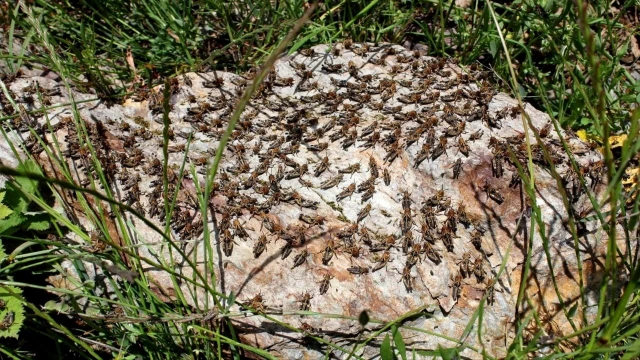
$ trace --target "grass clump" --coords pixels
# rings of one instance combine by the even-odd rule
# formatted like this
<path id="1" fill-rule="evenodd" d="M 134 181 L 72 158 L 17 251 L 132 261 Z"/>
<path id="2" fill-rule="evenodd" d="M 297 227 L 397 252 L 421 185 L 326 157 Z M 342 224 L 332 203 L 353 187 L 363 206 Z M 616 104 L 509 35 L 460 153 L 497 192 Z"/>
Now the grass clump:
<path id="1" fill-rule="evenodd" d="M 497 84 L 520 99 L 548 112 L 555 126 L 584 131 L 602 146 L 608 187 L 602 199 L 591 193 L 591 203 L 601 231 L 606 235 L 608 250 L 599 291 L 597 318 L 584 327 L 560 338 L 548 337 L 541 330 L 528 337 L 524 333 L 529 326 L 545 329 L 544 315 L 533 311 L 530 317 L 518 320 L 517 337 L 510 346 L 512 357 L 525 357 L 548 348 L 557 353 L 556 357 L 599 357 L 636 358 L 640 352 L 637 299 L 640 268 L 633 253 L 621 254 L 616 241 L 622 237 L 631 248 L 638 236 L 638 197 L 621 186 L 629 169 L 639 166 L 638 117 L 639 85 L 628 62 L 634 48 L 633 12 L 638 10 L 635 3 L 573 3 L 521 1 L 499 4 L 478 1 L 460 8 L 452 1 L 326 1 L 310 12 L 310 4 L 302 1 L 193 1 L 177 3 L 109 0 L 105 1 L 51 2 L 36 0 L 28 5 L 3 5 L 5 80 L 16 73 L 21 65 L 50 68 L 57 72 L 69 85 L 117 102 L 134 90 L 162 82 L 166 77 L 190 71 L 215 69 L 241 72 L 273 63 L 278 54 L 323 43 L 331 44 L 348 38 L 355 42 L 424 43 L 429 55 L 453 58 L 464 64 L 477 63 L 493 70 Z M 72 171 L 60 163 L 64 179 L 45 179 L 35 167 L 2 170 L 9 177 L 7 192 L 22 190 L 32 211 L 26 212 L 27 204 L 4 202 L 13 213 L 0 220 L 3 235 L 12 235 L 11 261 L 2 258 L 0 289 L 12 289 L 11 297 L 27 310 L 25 323 L 16 310 L 12 329 L 22 326 L 23 338 L 0 346 L 4 355 L 25 359 L 39 350 L 33 344 L 56 350 L 59 357 L 74 353 L 79 357 L 160 358 L 192 353 L 196 358 L 239 357 L 250 352 L 266 358 L 276 358 L 266 351 L 242 344 L 230 319 L 240 314 L 229 311 L 236 298 L 215 290 L 211 255 L 205 273 L 188 277 L 175 272 L 173 264 L 140 257 L 126 232 L 113 229 L 132 229 L 124 214 L 141 215 L 135 210 L 114 200 L 108 189 L 106 178 L 88 132 L 76 114 L 79 141 L 89 147 L 96 174 L 88 190 L 73 184 Z M 396 352 L 404 359 L 411 351 L 426 356 L 454 357 L 467 346 L 451 338 L 459 346 L 427 352 L 408 349 L 399 330 L 425 331 L 404 326 L 405 320 L 422 313 L 421 309 L 384 324 L 350 351 L 310 333 L 312 339 L 351 356 L 379 336 L 381 357 L 390 360 Z M 151 289 L 153 285 L 141 270 L 144 264 L 169 273 L 174 284 L 189 283 L 192 290 L 205 289 L 212 300 L 196 309 L 187 304 L 189 294 L 177 293 L 178 301 L 169 303 Z M 51 197 L 24 185 L 24 175 L 39 180 L 46 194 L 72 193 L 78 204 L 92 219 L 93 230 L 85 229 L 66 219 L 52 205 Z M 531 237 L 536 231 L 545 234 L 537 202 L 531 160 L 519 168 L 532 204 Z M 221 145 L 199 200 L 203 217 L 208 211 L 206 204 L 222 153 Z M 253 90 L 267 73 L 259 71 L 254 88 L 249 88 L 234 114 L 222 142 L 227 140 Z M 567 318 L 583 317 L 587 303 L 583 296 L 578 307 L 561 308 Z M 167 200 L 166 217 L 171 217 L 176 195 L 169 192 L 165 165 L 164 196 Z M 578 218 L 570 217 L 574 245 L 579 256 Z M 627 139 L 616 151 L 610 146 L 613 134 L 626 133 Z M 156 229 L 175 253 L 182 250 L 170 241 L 169 228 Z M 54 273 L 57 281 L 73 283 L 65 286 L 47 286 L 42 279 Z M 80 279 L 67 277 L 61 263 L 70 262 Z M 87 263 L 94 264 L 103 277 L 103 284 L 95 281 Z M 532 302 L 521 289 L 518 305 L 525 308 Z M 261 313 L 267 319 L 298 333 L 303 331 Z M 483 299 L 471 322 L 482 322 Z M 72 233 L 79 241 L 72 243 L 60 240 Z M 60 295 L 37 299 L 46 291 Z M 190 170 L 185 160 L 179 176 Z M 548 262 L 549 240 L 543 237 Z M 168 96 L 163 97 L 166 122 Z M 1 118 L 17 117 L 7 110 Z M 0 309 L 0 322 L 9 314 Z M 168 127 L 165 123 L 165 160 Z M 471 349 L 489 358 L 482 349 Z"/>

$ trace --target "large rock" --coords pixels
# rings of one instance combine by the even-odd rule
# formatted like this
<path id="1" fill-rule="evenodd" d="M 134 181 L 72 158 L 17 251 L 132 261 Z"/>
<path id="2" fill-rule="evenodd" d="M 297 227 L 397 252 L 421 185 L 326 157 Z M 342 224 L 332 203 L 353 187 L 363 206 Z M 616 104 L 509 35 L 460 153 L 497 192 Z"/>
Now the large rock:
<path id="1" fill-rule="evenodd" d="M 529 205 L 509 151 L 526 167 L 527 156 L 522 117 L 516 101 L 503 94 L 495 94 L 479 71 L 411 52 L 398 46 L 337 45 L 335 51 L 321 45 L 304 54 L 281 58 L 244 113 L 225 150 L 208 209 L 215 212 L 216 221 L 206 224 L 212 235 L 209 244 L 203 243 L 202 218 L 195 201 L 196 175 L 200 189 L 238 98 L 251 79 L 228 73 L 187 74 L 172 80 L 170 104 L 169 178 L 172 190 L 181 185 L 172 219 L 171 239 L 185 252 L 216 289 L 292 325 L 349 349 L 362 329 L 355 319 L 365 309 L 373 320 L 390 321 L 419 308 L 426 313 L 403 323 L 425 331 L 401 330 L 409 347 L 420 349 L 457 345 L 452 339 L 501 357 L 513 336 L 516 317 L 524 317 L 529 309 L 516 306 L 531 223 Z M 164 218 L 162 196 L 162 86 L 147 92 L 139 92 L 120 106 L 92 101 L 77 104 L 113 192 L 162 228 Z M 569 330 L 550 279 L 553 270 L 567 308 L 578 300 L 577 256 L 568 227 L 567 209 L 531 130 L 537 198 L 550 242 L 551 262 L 546 261 L 538 226 L 533 237 L 532 272 L 526 280 L 528 296 L 553 325 L 547 333 Z M 302 342 L 303 334 L 290 331 L 259 316 L 233 318 L 242 339 L 285 358 L 316 357 L 327 349 Z M 545 114 L 527 105 L 524 110 L 541 134 L 577 215 L 591 206 L 578 184 L 558 137 Z M 50 109 L 48 116 L 65 153 L 59 155 L 76 169 L 76 180 L 87 186 L 88 150 L 77 142 L 69 107 Z M 125 229 L 135 240 L 135 252 L 156 262 L 167 263 L 170 252 L 165 239 L 137 218 L 128 216 L 131 226 Z M 587 187 L 597 191 L 601 164 L 599 156 L 573 135 L 561 134 L 587 176 Z M 581 222 L 580 254 L 588 284 L 598 277 L 596 262 L 604 242 L 595 241 L 591 224 Z M 146 266 L 158 294 L 170 301 L 177 292 L 169 274 Z M 180 281 L 181 292 L 205 314 L 212 298 L 199 286 Z M 487 291 L 493 295 L 484 307 L 481 344 L 477 335 L 477 324 L 465 338 L 462 333 Z M 34 80 L 47 90 L 57 85 L 53 80 L 37 77 L 13 81 L 10 89 L 19 94 Z M 193 279 L 192 270 L 174 249 L 175 272 Z M 61 175 L 42 151 L 39 156 L 51 177 Z M 68 215 L 89 226 L 85 216 L 70 205 Z M 297 315 L 299 309 L 348 317 Z M 367 357 L 374 355 L 378 339 L 361 351 Z M 52 103 L 69 101 L 67 95 L 51 94 Z M 72 93 L 76 101 L 90 99 L 93 95 Z M 187 161 L 183 180 L 177 177 L 185 156 Z M 215 263 L 215 278 L 211 276 L 207 263 Z M 119 241 L 114 224 L 109 233 Z M 469 347 L 463 354 L 478 357 Z M 496 278 L 502 263 L 506 270 Z M 230 310 L 243 311 L 237 304 Z"/>

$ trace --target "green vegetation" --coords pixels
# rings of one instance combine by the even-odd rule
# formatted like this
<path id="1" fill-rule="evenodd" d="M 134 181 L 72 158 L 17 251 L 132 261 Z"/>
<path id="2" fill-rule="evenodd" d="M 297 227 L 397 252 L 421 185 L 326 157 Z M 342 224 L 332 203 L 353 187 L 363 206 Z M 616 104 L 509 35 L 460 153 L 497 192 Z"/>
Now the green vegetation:
<path id="1" fill-rule="evenodd" d="M 4 3 L 0 6 L 5 48 L 2 53 L 4 81 L 14 75 L 22 65 L 53 69 L 71 86 L 87 91 L 92 88 L 99 98 L 119 101 L 135 88 L 164 82 L 168 77 L 190 71 L 215 69 L 241 72 L 272 63 L 280 53 L 323 43 L 331 44 L 349 38 L 356 42 L 424 43 L 429 55 L 453 58 L 464 64 L 478 63 L 493 71 L 497 87 L 548 112 L 557 128 L 583 130 L 603 146 L 608 187 L 603 200 L 591 198 L 595 215 L 609 247 L 599 290 L 598 317 L 585 329 L 574 328 L 574 334 L 542 342 L 543 332 L 526 339 L 524 329 L 531 326 L 544 329 L 544 315 L 535 313 L 519 322 L 517 336 L 510 346 L 512 358 L 525 358 L 547 346 L 559 354 L 555 357 L 636 359 L 640 354 L 638 295 L 640 267 L 632 255 L 620 257 L 615 240 L 621 237 L 630 245 L 636 243 L 640 204 L 634 188 L 622 187 L 628 169 L 638 166 L 640 81 L 634 79 L 629 59 L 637 49 L 638 25 L 633 21 L 639 5 L 631 1 L 621 3 L 597 2 L 517 1 L 498 4 L 477 1 L 462 9 L 452 1 L 328 1 L 319 5 L 305 22 L 303 16 L 311 4 L 301 1 L 254 0 L 174 2 L 139 0 L 127 2 L 119 0 L 56 2 L 34 0 L 27 5 Z M 1 168 L 9 180 L 0 194 L 0 302 L 0 324 L 6 320 L 7 329 L 0 329 L 0 337 L 19 337 L 0 342 L 0 353 L 9 358 L 30 358 L 33 352 L 46 348 L 47 355 L 60 357 L 137 359 L 191 357 L 204 358 L 238 358 L 247 353 L 275 359 L 269 352 L 241 343 L 231 318 L 243 315 L 229 312 L 235 294 L 223 294 L 212 287 L 213 256 L 209 256 L 205 274 L 178 274 L 170 260 L 141 258 L 131 246 L 130 232 L 116 233 L 114 228 L 131 229 L 125 214 L 141 217 L 138 212 L 95 189 L 108 189 L 105 173 L 101 169 L 95 150 L 89 146 L 96 173 L 88 190 L 73 183 L 72 171 L 62 163 L 57 164 L 62 173 L 60 180 L 47 179 L 32 161 L 16 169 Z M 380 342 L 381 359 L 406 358 L 413 353 L 454 359 L 467 345 L 429 351 L 410 349 L 398 330 L 423 331 L 403 325 L 405 320 L 421 314 L 420 308 L 391 322 L 343 317 L 344 321 L 381 324 L 381 328 L 349 350 L 310 333 L 308 338 L 358 359 L 357 350 L 375 338 Z M 518 168 L 532 206 L 530 235 L 539 230 L 549 257 L 549 243 L 537 204 L 531 160 Z M 152 266 L 169 274 L 176 285 L 178 302 L 166 303 L 153 289 L 141 266 Z M 62 189 L 74 195 L 76 205 L 91 219 L 91 227 L 82 227 L 67 219 L 52 205 Z M 178 283 L 205 290 L 214 301 L 195 308 L 188 305 Z M 205 217 L 208 210 L 206 204 L 222 152 L 220 151 L 198 200 Z M 88 131 L 77 116 L 73 119 L 80 143 L 91 144 Z M 562 308 L 568 318 L 584 317 L 584 289 L 580 307 Z M 572 215 L 569 220 L 578 257 L 578 225 L 581 220 Z M 233 127 L 257 83 L 250 87 L 232 118 Z M 102 282 L 96 282 L 85 262 L 93 263 L 104 274 Z M 177 254 L 184 255 L 171 240 L 168 228 L 157 230 Z M 628 136 L 622 146 L 612 149 L 611 136 L 622 133 Z M 465 332 L 482 319 L 484 298 Z M 69 261 L 80 279 L 67 276 L 61 261 Z M 268 315 L 259 315 L 295 332 L 304 332 Z M 520 288 L 519 306 L 531 301 Z M 0 119 L 19 116 L 18 111 L 0 114 Z M 166 216 L 170 218 L 176 200 L 167 204 Z M 44 278 L 53 276 L 60 286 L 45 283 Z M 15 105 L 3 82 L 1 92 Z M 163 187 L 169 200 L 166 168 Z M 178 176 L 192 171 L 185 163 Z M 621 224 L 626 232 L 617 235 L 616 224 Z M 488 357 L 481 348 L 469 348 Z M 71 234 L 75 241 L 62 240 Z M 107 251 L 94 251 L 103 245 Z"/>
<path id="2" fill-rule="evenodd" d="M 576 5 L 557 1 L 515 1 L 509 4 L 493 4 L 499 31 L 485 2 L 472 2 L 468 8 L 458 8 L 452 2 L 430 1 L 340 1 L 321 4 L 290 46 L 289 51 L 318 44 L 330 44 L 347 37 L 356 41 L 426 43 L 429 55 L 451 57 L 465 64 L 479 62 L 496 73 L 496 79 L 509 79 L 509 57 L 517 79 L 517 88 L 508 82 L 498 82 L 509 92 L 517 92 L 528 102 L 553 114 L 564 127 L 584 128 L 601 138 L 591 104 L 597 95 L 592 85 L 592 62 L 599 64 L 597 74 L 606 84 L 605 104 L 612 129 L 616 132 L 627 128 L 630 108 L 639 100 L 640 86 L 625 65 L 633 61 L 634 34 L 633 13 L 638 9 L 631 0 L 619 5 L 616 12 L 611 11 L 607 2 L 583 3 L 585 21 L 594 37 L 592 46 L 587 47 Z M 105 0 L 101 1 L 60 2 L 34 1 L 33 14 L 50 33 L 49 40 L 70 80 L 77 85 L 95 89 L 99 96 L 117 98 L 127 91 L 126 84 L 134 80 L 134 74 L 126 59 L 129 48 L 139 76 L 157 83 L 164 77 L 189 71 L 209 69 L 244 71 L 261 64 L 280 42 L 305 9 L 305 1 L 273 1 L 255 0 L 227 2 L 222 1 L 170 2 Z M 52 69 L 57 68 L 23 13 L 17 7 L 6 9 L 7 33 L 24 40 L 29 50 L 25 52 L 9 47 L 10 69 L 21 63 L 38 63 Z M 502 48 L 499 33 L 504 35 L 508 53 Z"/>

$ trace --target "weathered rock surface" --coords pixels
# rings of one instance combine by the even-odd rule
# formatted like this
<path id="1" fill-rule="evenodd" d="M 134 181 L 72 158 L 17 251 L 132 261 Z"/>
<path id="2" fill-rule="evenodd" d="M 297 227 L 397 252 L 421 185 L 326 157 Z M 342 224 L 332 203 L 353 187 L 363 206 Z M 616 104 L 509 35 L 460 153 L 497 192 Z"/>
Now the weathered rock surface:
<path id="1" fill-rule="evenodd" d="M 526 167 L 526 151 L 522 116 L 515 100 L 493 91 L 482 79 L 482 73 L 440 60 L 421 56 L 398 46 L 353 46 L 346 50 L 340 43 L 335 51 L 319 45 L 314 52 L 282 58 L 245 111 L 224 153 L 210 205 L 217 221 L 207 224 L 212 233 L 210 244 L 202 243 L 203 222 L 196 203 L 195 180 L 201 186 L 238 98 L 249 79 L 229 73 L 186 74 L 172 81 L 170 104 L 169 178 L 172 191 L 180 183 L 177 207 L 172 219 L 172 237 L 204 274 L 208 255 L 214 257 L 216 289 L 268 312 L 286 322 L 348 347 L 360 330 L 357 321 L 323 316 L 296 316 L 297 310 L 356 317 L 365 309 L 373 319 L 389 321 L 420 307 L 430 314 L 404 323 L 442 336 L 403 330 L 407 344 L 416 349 L 455 345 L 451 338 L 496 355 L 504 354 L 512 335 L 516 303 L 531 221 L 519 177 L 507 151 L 509 147 Z M 146 93 L 140 92 L 120 106 L 93 101 L 77 104 L 112 191 L 161 227 L 164 218 L 162 196 L 162 86 Z M 567 212 L 538 145 L 534 145 L 535 181 L 553 262 L 548 264 L 537 232 L 532 243 L 534 272 L 526 282 L 531 297 L 549 309 L 549 317 L 562 325 L 549 275 L 552 268 L 566 302 L 577 301 L 576 253 L 567 226 Z M 287 358 L 315 357 L 327 350 L 301 341 L 302 334 L 290 332 L 257 315 L 234 319 L 244 340 Z M 49 110 L 48 117 L 67 160 L 80 183 L 90 187 L 86 174 L 91 168 L 87 147 L 79 143 L 68 106 Z M 542 134 L 577 214 L 590 207 L 587 199 L 578 188 L 556 132 L 547 128 L 548 116 L 527 105 L 524 110 Z M 170 253 L 162 237 L 136 218 L 129 217 L 133 227 L 125 229 L 136 239 L 135 251 L 152 260 L 166 262 Z M 573 135 L 563 135 L 579 166 L 586 170 L 588 187 L 597 189 L 599 156 Z M 586 277 L 598 278 L 595 259 L 605 246 L 587 226 L 580 241 Z M 493 293 L 492 304 L 484 307 L 481 344 L 475 329 L 463 339 L 463 330 L 486 292 Z M 176 291 L 167 273 L 148 268 L 160 294 L 170 299 Z M 11 91 L 21 94 L 35 80 L 44 89 L 54 89 L 58 84 L 49 78 L 38 77 L 13 81 Z M 29 151 L 38 152 L 51 177 L 60 170 L 31 142 Z M 207 294 L 183 282 L 183 294 L 195 294 L 201 307 Z M 178 257 L 176 271 L 190 278 L 192 270 Z M 52 104 L 70 100 L 63 93 L 48 95 Z M 93 95 L 73 93 L 75 101 L 90 99 Z M 187 164 L 183 179 L 177 177 L 186 155 Z M 506 269 L 499 278 L 494 278 L 503 262 Z M 477 353 L 467 349 L 464 355 L 477 358 Z M 377 351 L 366 347 L 365 358 Z M 87 225 L 82 214 L 74 214 Z"/>

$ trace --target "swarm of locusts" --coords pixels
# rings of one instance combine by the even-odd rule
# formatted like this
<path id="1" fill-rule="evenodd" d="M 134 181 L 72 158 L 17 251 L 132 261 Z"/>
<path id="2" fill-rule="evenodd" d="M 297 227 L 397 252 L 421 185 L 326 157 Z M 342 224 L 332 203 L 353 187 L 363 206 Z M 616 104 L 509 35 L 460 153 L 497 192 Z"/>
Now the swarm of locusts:
<path id="1" fill-rule="evenodd" d="M 212 189 L 210 207 L 215 219 L 215 241 L 222 257 L 232 258 L 238 243 L 250 244 L 254 259 L 260 259 L 269 249 L 278 248 L 278 258 L 290 269 L 306 266 L 317 266 L 317 292 L 306 291 L 299 294 L 300 310 L 310 310 L 311 299 L 326 296 L 336 271 L 344 270 L 358 278 L 382 271 L 402 282 L 407 292 L 418 291 L 415 268 L 441 266 L 444 261 L 456 264 L 457 271 L 450 276 L 449 295 L 456 302 L 466 285 L 480 286 L 488 304 L 493 304 L 500 282 L 487 260 L 485 219 L 476 212 L 468 212 L 464 202 L 442 188 L 418 199 L 411 188 L 401 182 L 403 175 L 391 169 L 401 164 L 412 171 L 434 173 L 431 165 L 447 160 L 434 177 L 458 181 L 473 181 L 469 175 L 479 170 L 470 164 L 479 145 L 490 149 L 491 157 L 485 164 L 488 175 L 474 185 L 480 193 L 479 200 L 491 207 L 505 206 L 505 192 L 522 187 L 514 161 L 526 163 L 528 155 L 523 133 L 506 138 L 495 135 L 524 111 L 516 105 L 493 113 L 488 108 L 495 94 L 486 74 L 475 66 L 454 67 L 445 59 L 430 58 L 398 46 L 357 44 L 346 41 L 323 54 L 313 49 L 302 50 L 284 64 L 288 72 L 272 69 L 257 90 L 232 133 Z M 124 194 L 122 201 L 160 224 L 165 221 L 164 193 L 174 194 L 182 180 L 193 175 L 187 171 L 180 176 L 178 166 L 164 167 L 161 155 L 144 154 L 139 144 L 159 138 L 142 118 L 110 120 L 106 122 L 84 122 L 93 150 L 78 141 L 71 117 L 55 123 L 53 131 L 66 130 L 66 156 L 88 175 L 80 181 L 84 187 L 97 178 L 91 152 L 96 156 L 109 184 Z M 183 156 L 192 138 L 222 139 L 238 100 L 254 78 L 255 71 L 240 76 L 209 76 L 198 80 L 213 93 L 201 99 L 191 94 L 184 96 L 186 110 L 180 114 L 182 128 L 169 128 L 168 156 Z M 178 239 L 199 239 L 204 229 L 197 198 L 181 188 L 169 224 Z M 162 123 L 163 91 L 137 90 L 134 101 L 147 101 L 153 122 Z M 195 155 L 190 151 L 187 161 L 204 177 L 216 150 L 215 146 Z M 172 79 L 168 93 L 172 96 L 185 92 L 193 80 L 185 76 Z M 14 118 L 11 125 L 21 131 L 37 125 L 20 104 L 20 117 Z M 579 198 L 582 190 L 575 174 L 567 173 L 565 180 L 570 199 Z M 300 212 L 287 226 L 276 208 L 285 203 Z M 595 185 L 602 177 L 602 163 L 593 163 L 583 172 Z M 321 251 L 312 253 L 306 246 L 317 233 L 323 233 Z M 393 209 L 380 207 L 375 199 L 385 193 L 399 205 Z M 43 152 L 41 143 L 27 137 L 26 146 L 31 153 Z M 541 147 L 531 147 L 535 164 L 546 164 Z M 246 305 L 257 311 L 266 311 L 260 295 Z M 344 269 L 332 269 L 338 257 L 350 259 Z M 551 124 L 537 129 L 541 138 L 549 136 Z M 390 219 L 382 232 L 373 217 Z M 333 214 L 320 213 L 318 208 L 330 203 Z M 248 219 L 258 219 L 260 228 L 246 226 Z M 358 209 L 347 215 L 340 210 L 347 205 Z M 117 141 L 104 134 L 118 132 Z M 141 176 L 153 179 L 148 183 L 140 183 Z M 168 189 L 163 189 L 163 175 L 168 181 Z M 460 241 L 462 231 L 470 241 Z"/>

